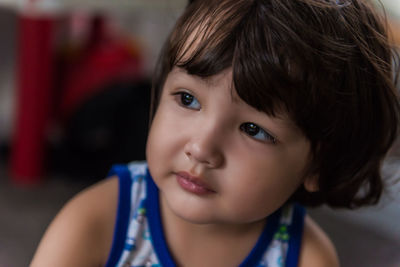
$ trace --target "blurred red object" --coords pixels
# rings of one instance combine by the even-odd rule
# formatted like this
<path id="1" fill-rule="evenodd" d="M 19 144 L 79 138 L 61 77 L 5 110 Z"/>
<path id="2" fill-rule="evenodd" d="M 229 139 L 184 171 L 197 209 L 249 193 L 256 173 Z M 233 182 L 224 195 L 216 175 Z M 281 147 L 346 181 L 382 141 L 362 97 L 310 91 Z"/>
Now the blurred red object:
<path id="1" fill-rule="evenodd" d="M 139 50 L 134 45 L 131 41 L 127 39 L 114 37 L 109 34 L 106 24 L 105 18 L 101 16 L 94 16 L 93 19 L 87 42 L 78 56 L 67 69 L 64 79 L 59 115 L 66 120 L 76 108 L 95 93 L 104 88 L 104 86 L 115 81 L 130 81 L 141 78 L 142 74 L 142 62 Z"/>
<path id="2" fill-rule="evenodd" d="M 110 83 L 117 80 L 131 80 L 142 77 L 142 61 L 138 49 L 126 38 L 117 38 L 109 34 L 105 25 L 105 19 L 101 16 L 93 16 L 87 41 L 80 50 L 78 55 L 71 61 L 60 61 L 68 64 L 60 68 L 56 64 L 57 55 L 54 51 L 54 38 L 56 30 L 56 20 L 50 17 L 29 17 L 22 15 L 19 20 L 19 37 L 17 80 L 17 112 L 11 158 L 11 174 L 14 182 L 21 184 L 36 184 L 43 178 L 46 154 L 46 142 L 48 127 L 54 116 L 51 112 L 55 111 L 62 120 L 66 120 L 79 105 Z M 58 69 L 62 73 L 56 73 Z M 61 96 L 58 100 L 56 96 Z"/>
<path id="3" fill-rule="evenodd" d="M 45 130 L 50 116 L 50 105 L 52 97 L 53 73 L 54 68 L 53 61 L 53 46 L 54 20 L 49 17 L 30 17 L 22 15 L 19 19 L 17 71 L 16 81 L 17 87 L 16 121 L 14 131 L 11 159 L 11 174 L 15 182 L 25 184 L 38 182 L 42 174 L 42 168 L 44 161 Z"/>

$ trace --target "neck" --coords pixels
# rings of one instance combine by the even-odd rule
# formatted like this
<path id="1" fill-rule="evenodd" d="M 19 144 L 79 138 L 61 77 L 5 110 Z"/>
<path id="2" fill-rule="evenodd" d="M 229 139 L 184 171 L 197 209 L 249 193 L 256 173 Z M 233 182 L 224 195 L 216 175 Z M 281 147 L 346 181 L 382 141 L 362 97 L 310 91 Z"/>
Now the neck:
<path id="1" fill-rule="evenodd" d="M 170 251 L 178 266 L 216 266 L 220 267 L 225 266 L 238 266 L 246 257 L 255 245 L 265 225 L 265 220 L 250 223 L 240 224 L 219 223 L 211 224 L 196 224 L 185 220 L 177 216 L 170 210 L 162 196 L 160 196 L 162 221 L 165 237 Z"/>

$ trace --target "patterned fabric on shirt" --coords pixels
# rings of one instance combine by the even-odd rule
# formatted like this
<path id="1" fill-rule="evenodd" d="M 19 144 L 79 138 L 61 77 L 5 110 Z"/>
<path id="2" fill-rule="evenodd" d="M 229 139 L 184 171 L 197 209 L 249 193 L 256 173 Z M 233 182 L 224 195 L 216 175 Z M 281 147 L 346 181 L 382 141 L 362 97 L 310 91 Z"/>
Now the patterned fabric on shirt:
<path id="1" fill-rule="evenodd" d="M 112 249 L 106 266 L 138 267 L 175 266 L 167 247 L 163 232 L 159 213 L 158 198 L 158 191 L 147 169 L 147 164 L 143 162 L 135 162 L 128 165 L 115 166 L 110 174 L 119 176 L 120 186 L 118 212 Z M 304 209 L 296 204 L 287 204 L 269 217 L 265 228 L 253 250 L 240 266 L 274 267 L 297 266 L 298 255 L 300 247 L 304 216 Z"/>

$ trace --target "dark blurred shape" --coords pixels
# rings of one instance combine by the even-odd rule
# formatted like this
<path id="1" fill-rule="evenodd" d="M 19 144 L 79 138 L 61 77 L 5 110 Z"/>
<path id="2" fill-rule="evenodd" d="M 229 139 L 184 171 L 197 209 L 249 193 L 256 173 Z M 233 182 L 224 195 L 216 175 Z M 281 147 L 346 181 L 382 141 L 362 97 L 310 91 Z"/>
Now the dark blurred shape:
<path id="1" fill-rule="evenodd" d="M 78 107 L 65 125 L 63 136 L 58 142 L 53 144 L 49 157 L 51 171 L 69 175 L 76 178 L 95 179 L 101 179 L 105 177 L 111 165 L 117 163 L 125 163 L 134 160 L 145 160 L 145 146 L 148 129 L 149 119 L 150 87 L 150 82 L 146 81 L 136 82 L 122 82 L 108 85 Z"/>

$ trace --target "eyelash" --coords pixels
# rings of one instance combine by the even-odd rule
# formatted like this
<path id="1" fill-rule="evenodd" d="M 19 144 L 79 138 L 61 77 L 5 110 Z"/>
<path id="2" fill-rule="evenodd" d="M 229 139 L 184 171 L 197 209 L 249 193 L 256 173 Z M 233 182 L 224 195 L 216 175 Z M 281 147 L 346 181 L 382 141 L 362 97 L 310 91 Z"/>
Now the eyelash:
<path id="1" fill-rule="evenodd" d="M 248 135 L 257 140 L 265 142 L 270 142 L 274 144 L 277 142 L 276 138 L 260 127 L 258 125 L 251 122 L 247 122 L 240 125 L 240 129 Z M 260 135 L 261 133 L 261 137 L 257 137 L 255 136 Z"/>
<path id="2" fill-rule="evenodd" d="M 276 138 L 260 127 L 256 124 L 251 122 L 245 122 L 247 123 L 242 123 L 239 128 L 242 131 L 249 136 L 254 139 L 257 140 L 264 142 L 270 142 L 274 144 L 277 142 Z M 191 94 L 186 92 L 180 91 L 172 94 L 177 98 L 176 100 L 179 104 L 181 106 L 190 109 L 196 110 L 200 110 L 201 106 L 198 100 Z M 196 101 L 198 105 L 198 107 L 190 107 L 190 105 L 194 102 L 192 101 Z M 255 137 L 260 134 L 261 134 L 261 137 Z M 185 104 L 185 101 L 189 101 L 187 102 Z"/>
<path id="3" fill-rule="evenodd" d="M 192 95 L 186 92 L 178 92 L 173 94 L 177 98 L 176 100 L 179 104 L 180 105 L 186 108 L 192 109 L 195 110 L 200 110 L 201 108 L 199 101 Z M 190 107 L 194 100 L 197 102 L 199 107 Z M 190 101 L 190 103 L 185 103 L 185 101 Z"/>

